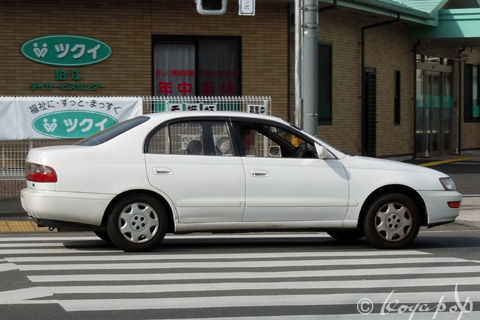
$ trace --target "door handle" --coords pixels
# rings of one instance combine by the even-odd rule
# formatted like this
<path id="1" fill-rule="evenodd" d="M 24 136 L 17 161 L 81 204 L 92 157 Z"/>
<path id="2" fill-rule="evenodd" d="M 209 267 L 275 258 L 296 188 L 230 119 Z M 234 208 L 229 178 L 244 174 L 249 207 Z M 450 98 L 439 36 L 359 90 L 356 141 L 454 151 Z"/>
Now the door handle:
<path id="1" fill-rule="evenodd" d="M 168 168 L 154 168 L 154 170 L 153 170 L 155 174 L 171 174 L 172 172 L 172 170 Z"/>
<path id="2" fill-rule="evenodd" d="M 269 176 L 269 172 L 265 170 L 251 170 L 250 173 L 252 177 L 267 177 Z"/>

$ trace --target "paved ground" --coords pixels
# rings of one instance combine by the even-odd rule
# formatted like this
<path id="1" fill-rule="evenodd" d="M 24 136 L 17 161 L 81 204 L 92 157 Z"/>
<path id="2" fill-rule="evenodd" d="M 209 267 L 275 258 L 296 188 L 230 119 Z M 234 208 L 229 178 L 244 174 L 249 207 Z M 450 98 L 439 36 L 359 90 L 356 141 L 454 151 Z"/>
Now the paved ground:
<path id="1" fill-rule="evenodd" d="M 480 229 L 453 231 L 421 231 L 411 248 L 403 250 L 378 250 L 371 247 L 364 239 L 349 243 L 336 241 L 324 233 L 298 233 L 223 235 L 169 235 L 157 249 L 144 253 L 125 253 L 87 233 L 62 234 L 56 233 L 0 234 L 0 318 L 21 320 L 42 319 L 103 319 L 154 319 L 239 320 L 246 319 L 269 320 L 351 320 L 382 319 L 395 320 L 418 319 L 480 319 Z"/>

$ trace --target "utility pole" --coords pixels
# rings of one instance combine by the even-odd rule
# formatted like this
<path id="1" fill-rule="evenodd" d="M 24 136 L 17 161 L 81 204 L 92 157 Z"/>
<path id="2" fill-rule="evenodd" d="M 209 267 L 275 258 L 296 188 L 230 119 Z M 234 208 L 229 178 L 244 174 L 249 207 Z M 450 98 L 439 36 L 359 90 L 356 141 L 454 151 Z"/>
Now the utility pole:
<path id="1" fill-rule="evenodd" d="M 302 12 L 303 4 L 303 0 L 295 0 L 295 60 L 295 64 L 294 73 L 295 77 L 294 81 L 295 85 L 295 125 L 300 128 L 303 127 L 302 114 L 302 76 L 301 78 L 302 70 L 302 51 L 303 27 L 302 29 L 303 21 L 303 10 Z"/>
<path id="2" fill-rule="evenodd" d="M 303 45 L 303 69 L 302 73 L 303 81 L 302 87 L 303 93 L 303 127 L 305 131 L 313 135 L 317 136 L 318 126 L 318 41 L 317 37 L 318 33 L 318 0 L 304 0 L 304 29 L 303 34 L 304 38 Z"/>
<path id="3" fill-rule="evenodd" d="M 318 129 L 318 43 L 317 37 L 318 31 L 318 0 L 295 0 L 295 93 L 295 124 L 316 137 Z"/>

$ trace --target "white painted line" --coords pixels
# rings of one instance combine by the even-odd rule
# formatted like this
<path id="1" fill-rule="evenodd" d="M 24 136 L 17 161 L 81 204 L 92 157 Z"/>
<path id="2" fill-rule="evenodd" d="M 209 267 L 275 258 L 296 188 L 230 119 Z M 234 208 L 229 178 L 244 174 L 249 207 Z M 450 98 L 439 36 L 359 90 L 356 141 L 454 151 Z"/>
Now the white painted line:
<path id="1" fill-rule="evenodd" d="M 410 316 L 410 312 L 402 313 L 395 312 L 386 314 L 376 313 L 371 313 L 367 315 L 358 313 L 354 314 L 323 314 L 307 315 L 267 316 L 248 316 L 212 318 L 182 318 L 182 320 L 253 320 L 251 319 L 260 320 L 340 320 L 368 320 L 372 319 L 377 320 L 408 320 Z M 417 311 L 411 319 L 416 320 L 453 320 L 458 319 L 460 312 L 452 312 L 446 311 L 435 314 L 435 312 L 421 312 Z M 463 313 L 461 319 L 465 320 L 469 320 L 471 319 L 476 320 L 480 319 L 480 311 L 473 311 L 468 313 Z M 178 318 L 174 319 L 157 319 L 160 320 L 178 320 Z"/>
<path id="2" fill-rule="evenodd" d="M 144 285 L 111 285 L 77 286 L 39 287 L 33 287 L 37 292 L 41 288 L 50 295 L 53 294 L 97 294 L 120 293 L 156 293 L 179 292 L 198 292 L 246 290 L 276 290 L 339 289 L 390 288 L 389 290 L 401 288 L 409 288 L 439 286 L 452 286 L 452 289 L 456 285 L 480 285 L 480 277 L 458 277 L 454 278 L 434 278 L 412 279 L 393 279 L 371 280 L 342 280 L 308 281 L 272 282 L 232 282 L 210 283 L 183 283 Z M 14 292 L 18 290 L 14 290 L 10 292 L 2 292 L 0 296 L 11 296 L 12 300 L 16 300 Z M 20 289 L 23 293 L 26 289 Z"/>
<path id="3" fill-rule="evenodd" d="M 0 238 L 0 242 L 27 242 L 50 241 L 70 241 L 97 240 L 101 241 L 102 240 L 98 237 L 94 236 L 70 236 L 72 237 L 64 236 L 50 236 L 46 237 L 44 236 L 41 236 L 37 237 L 6 237 Z"/>
<path id="4" fill-rule="evenodd" d="M 395 258 L 394 260 L 390 258 L 351 259 L 301 260 L 302 259 L 292 260 L 264 261 L 237 261 L 215 262 L 170 262 L 163 263 L 159 262 L 155 263 L 110 263 L 88 264 L 28 264 L 24 265 L 20 264 L 17 265 L 18 269 L 22 271 L 70 270 L 122 270 L 129 269 L 133 270 L 144 269 L 207 268 L 250 268 L 273 267 L 304 267 L 327 266 L 360 265 L 404 264 L 437 263 L 452 263 L 465 262 L 466 260 L 457 258 L 429 257 L 423 257 L 421 258 Z"/>
<path id="5" fill-rule="evenodd" d="M 171 309 L 221 308 L 244 307 L 308 306 L 331 305 L 356 305 L 359 300 L 365 297 L 371 299 L 373 303 L 377 303 L 382 304 L 388 297 L 388 293 L 357 293 L 353 294 L 330 294 L 286 295 L 266 295 L 232 296 L 195 297 L 173 298 L 101 299 L 61 300 L 51 300 L 61 305 L 67 311 L 97 311 L 120 310 Z M 419 302 L 437 304 L 443 296 L 443 302 L 455 302 L 455 298 L 452 287 L 452 292 L 431 292 L 397 293 L 391 296 L 391 299 L 399 300 L 400 303 L 411 303 L 415 304 Z M 480 300 L 480 291 L 470 291 L 468 292 L 459 292 L 459 298 L 463 303 L 469 296 L 471 301 L 476 301 Z M 405 319 L 409 317 L 404 315 Z"/>
<path id="6" fill-rule="evenodd" d="M 200 254 L 168 253 L 159 252 L 154 254 L 131 254 L 91 256 L 44 256 L 15 257 L 5 258 L 9 262 L 38 262 L 47 261 L 51 262 L 70 261 L 74 261 L 78 262 L 85 261 L 139 261 L 146 260 L 150 261 L 159 260 L 182 260 L 186 259 L 191 260 L 228 259 L 247 259 L 270 258 L 300 258 L 335 257 L 363 257 L 384 256 L 431 255 L 430 253 L 411 250 L 399 250 L 395 251 L 389 250 L 377 250 L 373 251 L 357 250 L 355 251 L 333 251 L 277 252 L 234 253 L 204 253 Z"/>
<path id="7" fill-rule="evenodd" d="M 14 249 L 0 249 L 0 255 L 15 255 L 13 256 L 23 255 L 38 254 L 40 253 L 44 255 L 55 254 L 79 254 L 88 253 L 86 254 L 95 253 L 113 253 L 117 252 L 119 253 L 123 252 L 119 249 L 107 249 L 103 247 L 99 247 L 93 250 L 88 250 L 82 247 L 76 248 L 68 248 L 62 247 L 64 248 L 57 248 L 53 249 L 47 248 L 23 249 L 22 248 Z"/>
<path id="8" fill-rule="evenodd" d="M 231 279 L 267 279 L 290 278 L 331 277 L 356 276 L 404 275 L 413 276 L 436 274 L 453 274 L 480 273 L 480 266 L 450 266 L 448 267 L 420 267 L 398 268 L 384 268 L 350 269 L 316 270 L 261 272 L 231 272 L 171 273 L 151 273 L 144 274 L 140 273 L 124 274 L 73 274 L 63 275 L 59 274 L 51 275 L 33 275 L 27 277 L 31 282 L 67 282 L 126 281 L 165 281 L 188 280 L 208 280 Z"/>
<path id="9" fill-rule="evenodd" d="M 60 242 L 42 242 L 38 243 L 0 243 L 0 248 L 30 248 L 49 247 L 64 247 L 64 243 Z"/>
<path id="10" fill-rule="evenodd" d="M 230 239 L 228 238 L 236 239 L 240 239 L 244 238 L 248 239 L 250 238 L 259 239 L 263 239 L 267 240 L 270 238 L 330 238 L 330 236 L 324 232 L 314 233 L 305 233 L 300 232 L 296 233 L 267 233 L 245 234 L 238 234 L 233 233 L 233 234 L 228 233 L 224 234 L 184 234 L 180 235 L 172 234 L 167 234 L 166 239 L 218 239 Z"/>
<path id="11" fill-rule="evenodd" d="M 12 263 L 1 263 L 0 266 L 0 272 L 15 270 L 19 270 L 18 269 L 16 265 Z"/>
<path id="12" fill-rule="evenodd" d="M 271 233 L 267 234 L 263 233 L 251 234 L 240 234 L 236 233 L 228 234 L 200 234 L 196 233 L 192 234 L 183 234 L 179 235 L 173 234 L 167 234 L 165 238 L 170 240 L 181 239 L 241 239 L 243 238 L 248 239 L 253 238 L 257 239 L 282 238 L 327 238 L 331 236 L 323 232 L 315 233 L 300 233 Z M 101 241 L 100 237 L 92 236 L 54 236 L 24 237 L 5 237 L 0 239 L 0 242 L 25 242 L 48 241 L 80 241 L 97 240 Z"/>

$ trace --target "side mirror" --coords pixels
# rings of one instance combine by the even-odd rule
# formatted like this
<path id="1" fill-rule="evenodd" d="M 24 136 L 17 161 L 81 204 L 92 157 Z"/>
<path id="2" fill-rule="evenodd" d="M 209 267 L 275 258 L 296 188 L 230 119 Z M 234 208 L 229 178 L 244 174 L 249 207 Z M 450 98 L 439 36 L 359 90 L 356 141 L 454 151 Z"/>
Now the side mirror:
<path id="1" fill-rule="evenodd" d="M 276 158 L 280 158 L 281 156 L 281 148 L 278 146 L 270 146 L 269 148 L 268 155 L 269 157 Z"/>
<path id="2" fill-rule="evenodd" d="M 330 157 L 330 155 L 327 149 L 321 145 L 317 143 L 315 143 L 315 148 L 319 159 L 326 159 Z"/>

